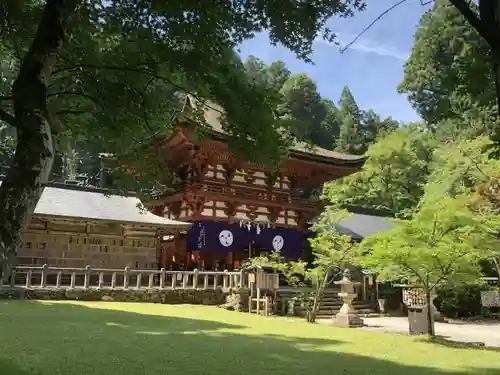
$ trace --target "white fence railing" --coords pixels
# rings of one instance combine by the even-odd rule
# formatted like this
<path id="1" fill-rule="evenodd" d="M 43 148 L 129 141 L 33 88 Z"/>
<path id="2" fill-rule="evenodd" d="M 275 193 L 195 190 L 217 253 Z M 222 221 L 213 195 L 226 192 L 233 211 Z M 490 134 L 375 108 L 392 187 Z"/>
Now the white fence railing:
<path id="1" fill-rule="evenodd" d="M 247 286 L 246 276 L 243 272 L 217 271 L 172 271 L 163 269 L 159 270 L 139 270 L 127 268 L 117 269 L 92 268 L 88 266 L 84 268 L 70 268 L 50 267 L 46 265 L 40 267 L 32 266 L 19 266 L 14 269 L 9 284 L 1 287 L 47 288 L 64 289 L 226 289 Z"/>

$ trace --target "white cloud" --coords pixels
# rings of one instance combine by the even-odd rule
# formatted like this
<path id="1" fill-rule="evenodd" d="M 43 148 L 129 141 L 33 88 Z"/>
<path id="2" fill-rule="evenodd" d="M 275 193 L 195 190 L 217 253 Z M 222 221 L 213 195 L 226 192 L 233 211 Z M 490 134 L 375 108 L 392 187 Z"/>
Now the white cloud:
<path id="1" fill-rule="evenodd" d="M 362 37 L 351 45 L 349 47 L 347 51 L 352 50 L 358 51 L 366 53 L 371 53 L 380 56 L 389 57 L 403 61 L 407 60 L 410 54 L 410 52 L 402 51 L 395 47 L 387 44 L 382 43 Z M 355 36 L 346 34 L 336 33 L 338 39 L 336 39 L 340 46 L 337 46 L 324 40 L 320 38 L 316 39 L 316 43 L 321 43 L 330 45 L 336 47 L 340 49 L 344 47 L 353 40 L 354 40 Z"/>

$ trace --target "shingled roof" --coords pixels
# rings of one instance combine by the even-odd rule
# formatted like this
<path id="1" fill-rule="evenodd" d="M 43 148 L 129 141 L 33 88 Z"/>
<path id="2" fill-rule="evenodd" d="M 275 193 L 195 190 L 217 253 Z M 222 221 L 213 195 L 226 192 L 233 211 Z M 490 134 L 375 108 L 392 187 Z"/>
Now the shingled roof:
<path id="1" fill-rule="evenodd" d="M 291 149 L 293 155 L 300 157 L 310 157 L 322 159 L 325 161 L 335 161 L 342 164 L 362 164 L 366 159 L 366 157 L 357 155 L 346 154 L 326 149 L 303 142 L 296 142 Z M 188 94 L 184 103 L 183 112 L 185 112 L 188 108 L 196 110 L 203 109 L 206 123 L 210 126 L 210 130 L 219 135 L 227 135 L 227 133 L 224 129 L 220 118 L 224 111 L 224 109 L 219 105 L 208 100 L 203 102 L 203 103 L 192 95 Z"/>
<path id="2" fill-rule="evenodd" d="M 125 224 L 139 224 L 157 227 L 160 229 L 175 229 L 186 230 L 192 227 L 190 223 L 172 220 L 155 215 L 143 208 L 141 201 L 135 197 L 129 197 L 117 195 L 106 195 L 100 190 L 93 191 L 87 188 L 72 187 L 63 185 L 58 187 L 50 186 L 45 187 L 34 213 L 37 216 L 62 217 L 76 219 L 85 219 L 110 222 L 117 222 Z"/>

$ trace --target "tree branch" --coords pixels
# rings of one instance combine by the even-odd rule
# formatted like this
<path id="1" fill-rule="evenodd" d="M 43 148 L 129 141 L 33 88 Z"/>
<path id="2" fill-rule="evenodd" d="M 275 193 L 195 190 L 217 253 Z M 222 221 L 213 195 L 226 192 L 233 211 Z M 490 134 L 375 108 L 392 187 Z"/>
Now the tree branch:
<path id="1" fill-rule="evenodd" d="M 438 257 L 435 257 L 436 261 L 437 260 L 440 267 L 441 273 L 441 275 L 433 285 L 429 289 L 429 290 L 433 290 L 441 281 L 446 280 L 447 276 L 449 276 L 452 270 L 452 268 L 455 262 L 468 254 L 468 252 L 463 252 L 462 254 L 455 258 L 451 261 L 446 266 L 440 261 Z"/>
<path id="2" fill-rule="evenodd" d="M 14 116 L 4 110 L 0 108 L 0 121 L 2 121 L 6 123 L 11 126 L 16 127 L 15 118 Z"/>
<path id="3" fill-rule="evenodd" d="M 80 96 L 89 100 L 93 102 L 96 106 L 103 107 L 103 102 L 98 100 L 98 99 L 88 94 L 82 92 L 72 91 L 58 91 L 60 92 L 51 93 L 47 95 L 48 98 L 52 97 L 65 96 Z"/>
<path id="4" fill-rule="evenodd" d="M 399 6 L 406 2 L 408 0 L 400 0 L 400 1 L 390 7 L 383 12 L 376 18 L 357 35 L 351 42 L 347 43 L 344 47 L 340 48 L 340 52 L 343 53 L 346 51 L 361 38 L 361 36 L 365 34 L 370 28 L 386 15 L 394 9 Z M 425 5 L 427 4 L 423 4 L 421 5 Z"/>
<path id="5" fill-rule="evenodd" d="M 142 63 L 137 63 L 135 67 L 120 66 L 112 65 L 107 64 L 103 65 L 87 63 L 77 63 L 74 65 L 67 68 L 58 69 L 56 73 L 59 73 L 67 71 L 71 71 L 78 68 L 91 69 L 100 70 L 98 69 L 116 71 L 131 72 L 148 76 L 152 77 L 159 80 L 164 81 L 183 92 L 190 95 L 200 102 L 205 106 L 210 109 L 218 113 L 223 114 L 220 109 L 215 108 L 206 103 L 206 100 L 191 92 L 182 86 L 174 82 L 170 79 L 164 76 L 159 74 L 147 67 L 156 64 L 160 64 L 160 62 L 156 63 L 157 62 L 144 62 Z M 141 68 L 141 65 L 145 67 Z"/>
<path id="6" fill-rule="evenodd" d="M 64 109 L 66 110 L 62 110 L 55 112 L 58 115 L 63 115 L 61 116 L 68 115 L 80 115 L 88 112 L 88 111 L 72 109 Z"/>
<path id="7" fill-rule="evenodd" d="M 415 268 L 409 266 L 409 265 L 407 262 L 401 261 L 400 264 L 403 268 L 404 267 L 411 272 L 424 284 L 425 284 L 425 280 Z M 426 286 L 427 288 L 427 285 Z"/>

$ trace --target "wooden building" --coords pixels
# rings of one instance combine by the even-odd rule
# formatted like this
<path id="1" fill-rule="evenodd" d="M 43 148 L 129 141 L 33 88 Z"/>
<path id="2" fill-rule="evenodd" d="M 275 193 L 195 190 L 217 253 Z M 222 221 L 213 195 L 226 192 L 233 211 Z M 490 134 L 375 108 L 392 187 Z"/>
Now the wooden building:
<path id="1" fill-rule="evenodd" d="M 83 267 L 88 266 L 104 268 L 120 268 L 155 269 L 159 268 L 159 246 L 160 238 L 173 239 L 180 233 L 187 231 L 191 224 L 154 215 L 143 207 L 139 198 L 105 194 L 102 190 L 84 188 L 59 184 L 53 184 L 46 187 L 38 204 L 31 222 L 23 237 L 23 246 L 18 250 L 17 265 L 44 265 L 63 267 Z"/>
<path id="2" fill-rule="evenodd" d="M 182 181 L 175 193 L 158 197 L 148 205 L 157 214 L 170 219 L 194 222 L 190 234 L 198 230 L 198 238 L 204 238 L 195 245 L 196 239 L 187 237 L 164 247 L 168 259 L 186 250 L 197 253 L 192 258 L 200 258 L 203 267 L 216 268 L 216 263 L 230 264 L 248 258 L 251 246 L 269 251 L 286 248 L 294 242 L 301 241 L 299 236 L 284 242 L 285 237 L 306 230 L 311 219 L 321 212 L 321 203 L 299 198 L 297 193 L 298 189 L 317 187 L 325 182 L 349 175 L 360 170 L 365 161 L 365 157 L 343 154 L 297 142 L 278 173 L 271 173 L 263 166 L 240 160 L 230 153 L 220 118 L 223 109 L 212 102 L 205 106 L 191 96 L 187 96 L 184 108 L 184 118 L 189 118 L 189 113 L 194 110 L 203 110 L 206 122 L 209 126 L 209 137 L 199 141 L 194 135 L 196 125 L 191 121 L 180 122 L 172 135 L 157 142 L 170 166 L 177 171 Z M 259 244 L 250 234 L 249 245 L 240 249 L 246 238 L 237 245 L 235 230 L 242 235 L 245 227 L 256 235 L 268 234 L 268 244 Z M 214 250 L 217 241 L 223 242 L 228 251 Z M 170 260 L 166 260 L 164 266 L 168 267 Z M 214 223 L 219 223 L 218 230 Z M 273 234 L 266 233 L 274 230 Z"/>

